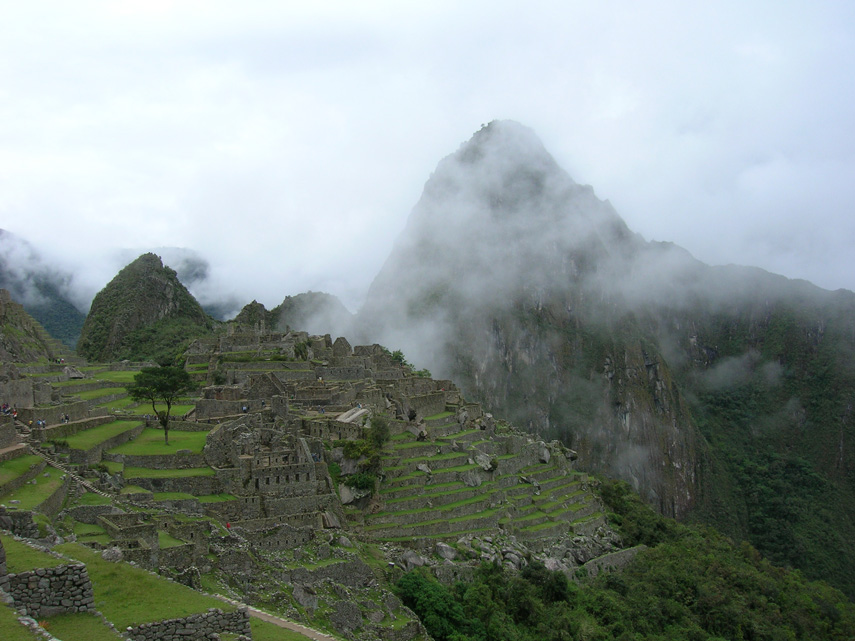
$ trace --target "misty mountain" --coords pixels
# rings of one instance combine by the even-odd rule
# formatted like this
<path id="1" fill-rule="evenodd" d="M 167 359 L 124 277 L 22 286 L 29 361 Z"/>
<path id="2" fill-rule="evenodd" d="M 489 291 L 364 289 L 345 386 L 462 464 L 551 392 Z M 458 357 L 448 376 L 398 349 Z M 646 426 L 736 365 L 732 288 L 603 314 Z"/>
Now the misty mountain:
<path id="1" fill-rule="evenodd" d="M 335 337 L 347 334 L 353 321 L 353 316 L 337 297 L 326 293 L 309 291 L 292 296 L 286 296 L 282 303 L 270 310 L 255 300 L 245 305 L 233 320 L 240 325 L 261 330 L 286 331 L 289 327 L 317 335 L 329 334 Z"/>
<path id="2" fill-rule="evenodd" d="M 141 256 L 121 270 L 95 297 L 83 327 L 77 349 L 80 354 L 89 360 L 102 362 L 114 360 L 169 360 L 177 354 L 181 353 L 189 340 L 210 332 L 213 322 L 178 278 L 176 271 L 162 263 L 161 258 L 150 252 Z"/>
<path id="3" fill-rule="evenodd" d="M 206 313 L 217 320 L 225 320 L 233 316 L 241 307 L 239 300 L 235 296 L 222 294 L 222 285 L 214 282 L 210 262 L 193 249 L 182 247 L 158 247 L 142 252 L 155 254 L 161 258 L 163 263 L 175 271 L 179 280 L 200 304 Z M 123 264 L 128 264 L 141 254 L 139 250 L 123 249 L 118 254 Z"/>
<path id="4" fill-rule="evenodd" d="M 648 242 L 628 229 L 611 205 L 566 175 L 530 130 L 514 122 L 493 122 L 439 163 L 358 315 L 359 339 L 401 348 L 413 363 L 456 381 L 467 395 L 545 438 L 557 438 L 579 452 L 581 465 L 628 481 L 664 514 L 712 522 L 734 537 L 748 538 L 776 562 L 797 567 L 854 592 L 855 548 L 848 535 L 855 523 L 855 471 L 851 414 L 855 403 L 855 296 L 850 292 L 828 292 L 803 281 L 794 281 L 750 267 L 709 267 L 671 243 Z"/>
<path id="5" fill-rule="evenodd" d="M 8 290 L 13 300 L 17 302 L 54 337 L 73 348 L 79 336 L 86 315 L 72 301 L 70 293 L 71 274 L 65 273 L 50 264 L 25 240 L 0 228 L 0 288 Z"/>

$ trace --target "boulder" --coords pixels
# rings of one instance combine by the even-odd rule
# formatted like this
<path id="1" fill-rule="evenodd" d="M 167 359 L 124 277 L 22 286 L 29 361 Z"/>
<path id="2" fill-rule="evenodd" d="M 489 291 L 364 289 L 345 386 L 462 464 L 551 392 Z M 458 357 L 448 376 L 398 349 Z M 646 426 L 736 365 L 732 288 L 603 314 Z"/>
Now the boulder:
<path id="1" fill-rule="evenodd" d="M 299 584 L 294 586 L 292 595 L 297 602 L 303 607 L 307 609 L 314 610 L 318 608 L 318 599 L 316 591 L 313 587 L 308 585 Z"/>
<path id="2" fill-rule="evenodd" d="M 112 547 L 104 550 L 101 554 L 102 559 L 109 562 L 121 562 L 123 559 L 123 554 L 121 549 L 117 547 Z"/>
<path id="3" fill-rule="evenodd" d="M 442 542 L 438 542 L 435 547 L 436 554 L 444 559 L 450 560 L 454 560 L 457 556 L 457 552 L 454 548 L 447 544 Z"/>
<path id="4" fill-rule="evenodd" d="M 402 557 L 402 561 L 405 567 L 406 571 L 410 571 L 417 567 L 422 567 L 426 563 L 425 559 L 413 550 L 406 550 Z"/>

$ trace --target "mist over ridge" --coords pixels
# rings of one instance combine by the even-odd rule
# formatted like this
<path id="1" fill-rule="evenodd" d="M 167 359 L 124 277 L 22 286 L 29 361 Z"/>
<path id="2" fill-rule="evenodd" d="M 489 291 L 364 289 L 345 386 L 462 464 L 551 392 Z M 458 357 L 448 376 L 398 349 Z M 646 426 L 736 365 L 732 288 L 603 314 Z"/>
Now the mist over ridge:
<path id="1" fill-rule="evenodd" d="M 853 328 L 837 308 L 855 309 L 852 292 L 828 292 L 803 281 L 795 281 L 752 267 L 706 265 L 673 243 L 647 241 L 630 230 L 608 201 L 599 200 L 591 187 L 577 184 L 555 161 L 532 130 L 508 120 L 488 124 L 438 165 L 356 318 L 356 336 L 361 342 L 375 341 L 403 350 L 414 364 L 456 381 L 469 396 L 545 438 L 558 438 L 578 451 L 585 467 L 627 480 L 663 513 L 681 517 L 719 501 L 709 487 L 722 465 L 699 426 L 698 394 L 759 384 L 782 395 L 784 404 L 796 409 L 802 402 L 782 382 L 788 355 L 771 351 L 770 332 L 780 316 L 796 319 L 794 342 L 814 340 L 827 312 L 844 322 L 843 334 Z M 778 414 L 765 423 L 783 422 L 782 430 L 794 428 L 790 419 Z M 733 514 L 736 532 L 741 517 Z"/>

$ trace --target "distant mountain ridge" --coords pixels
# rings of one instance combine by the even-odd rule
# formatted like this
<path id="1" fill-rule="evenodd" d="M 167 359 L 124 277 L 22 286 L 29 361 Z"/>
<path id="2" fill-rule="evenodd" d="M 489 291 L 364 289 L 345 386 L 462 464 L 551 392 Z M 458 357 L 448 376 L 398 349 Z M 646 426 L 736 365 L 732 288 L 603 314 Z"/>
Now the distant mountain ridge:
<path id="1" fill-rule="evenodd" d="M 27 241 L 16 236 L 7 231 L 0 229 L 0 287 L 9 291 L 12 299 L 17 302 L 53 336 L 73 349 L 79 336 L 86 314 L 79 310 L 70 298 L 68 288 L 72 276 L 48 264 Z"/>

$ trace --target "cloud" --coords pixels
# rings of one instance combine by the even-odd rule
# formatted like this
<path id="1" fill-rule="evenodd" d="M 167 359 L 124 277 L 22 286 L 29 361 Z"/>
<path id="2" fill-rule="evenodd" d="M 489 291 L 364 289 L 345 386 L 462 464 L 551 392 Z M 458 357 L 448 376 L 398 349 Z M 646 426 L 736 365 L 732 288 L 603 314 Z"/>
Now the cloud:
<path id="1" fill-rule="evenodd" d="M 649 239 L 674 241 L 705 262 L 754 264 L 829 287 L 855 288 L 853 194 L 852 92 L 848 78 L 855 52 L 853 8 L 844 3 L 789 4 L 724 2 L 701 6 L 674 2 L 534 3 L 343 3 L 106 3 L 18 3 L 5 9 L 0 31 L 0 129 L 0 224 L 74 268 L 79 281 L 96 290 L 112 277 L 111 249 L 183 246 L 200 252 L 226 290 L 271 306 L 300 291 L 328 289 L 356 309 L 436 164 L 488 120 L 510 117 L 531 126 L 577 182 L 593 184 L 599 197 L 609 199 L 631 228 Z"/>

